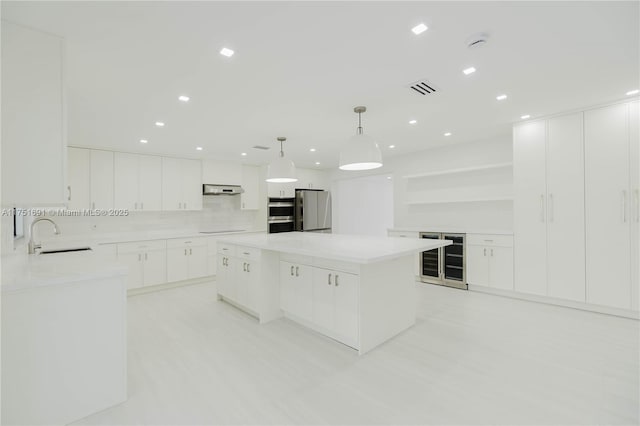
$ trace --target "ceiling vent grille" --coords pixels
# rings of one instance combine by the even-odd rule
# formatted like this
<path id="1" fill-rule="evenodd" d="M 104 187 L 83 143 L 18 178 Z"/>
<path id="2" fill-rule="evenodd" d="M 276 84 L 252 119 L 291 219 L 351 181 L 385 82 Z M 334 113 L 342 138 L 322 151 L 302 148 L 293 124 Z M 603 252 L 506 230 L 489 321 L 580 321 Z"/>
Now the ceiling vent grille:
<path id="1" fill-rule="evenodd" d="M 255 149 L 264 150 L 269 150 L 270 148 L 270 147 L 258 145 L 252 147 Z"/>
<path id="2" fill-rule="evenodd" d="M 437 91 L 434 85 L 430 83 L 426 80 L 420 80 L 415 82 L 408 85 L 408 87 L 418 94 L 423 95 L 433 94 Z"/>

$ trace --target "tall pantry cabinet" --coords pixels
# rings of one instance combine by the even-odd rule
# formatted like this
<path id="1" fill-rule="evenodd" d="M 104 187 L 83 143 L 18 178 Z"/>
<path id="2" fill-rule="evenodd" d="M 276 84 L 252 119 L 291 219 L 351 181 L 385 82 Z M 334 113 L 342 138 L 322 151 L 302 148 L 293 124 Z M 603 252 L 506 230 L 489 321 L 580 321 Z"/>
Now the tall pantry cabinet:
<path id="1" fill-rule="evenodd" d="M 636 101 L 520 124 L 514 127 L 514 219 L 515 291 L 613 308 L 638 309 L 638 289 L 640 246 L 639 236 L 640 216 L 638 124 L 638 105 Z"/>

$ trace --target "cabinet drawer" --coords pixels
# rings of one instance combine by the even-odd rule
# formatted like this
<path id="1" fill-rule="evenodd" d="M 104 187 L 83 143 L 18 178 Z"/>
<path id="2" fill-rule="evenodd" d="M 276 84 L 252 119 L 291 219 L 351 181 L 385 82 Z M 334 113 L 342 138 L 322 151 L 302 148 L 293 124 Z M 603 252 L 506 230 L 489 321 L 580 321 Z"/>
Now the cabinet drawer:
<path id="1" fill-rule="evenodd" d="M 419 238 L 419 232 L 405 231 L 388 231 L 388 236 L 391 237 L 416 238 Z"/>
<path id="2" fill-rule="evenodd" d="M 235 256 L 236 254 L 236 246 L 231 244 L 218 242 L 217 247 L 218 254 L 219 253 L 224 254 L 230 256 Z"/>
<path id="3" fill-rule="evenodd" d="M 137 252 L 155 250 L 165 250 L 167 246 L 166 240 L 152 240 L 150 241 L 141 241 L 137 242 L 121 243 L 117 244 L 117 250 L 118 254 L 137 253 Z"/>
<path id="4" fill-rule="evenodd" d="M 256 248 L 249 247 L 243 246 L 236 246 L 236 256 L 242 259 L 256 260 L 260 259 L 261 250 Z"/>
<path id="5" fill-rule="evenodd" d="M 357 275 L 360 273 L 360 268 L 358 264 L 353 263 L 334 260 L 318 258 L 313 258 L 313 266 L 321 268 L 328 269 L 335 271 L 345 272 Z"/>
<path id="6" fill-rule="evenodd" d="M 174 248 L 193 247 L 197 247 L 206 246 L 207 244 L 206 238 L 200 237 L 194 238 L 185 238 L 171 239 L 167 240 L 167 248 Z"/>
<path id="7" fill-rule="evenodd" d="M 508 247 L 513 247 L 513 236 L 509 235 L 503 235 L 481 234 L 467 234 L 467 245 L 493 246 Z"/>

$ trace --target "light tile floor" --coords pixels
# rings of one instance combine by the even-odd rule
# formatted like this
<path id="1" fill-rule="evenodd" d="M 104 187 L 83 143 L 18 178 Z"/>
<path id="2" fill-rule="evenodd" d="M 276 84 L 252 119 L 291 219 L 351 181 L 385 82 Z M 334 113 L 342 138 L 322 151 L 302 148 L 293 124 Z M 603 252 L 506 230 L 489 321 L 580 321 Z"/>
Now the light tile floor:
<path id="1" fill-rule="evenodd" d="M 639 401 L 639 321 L 418 283 L 418 323 L 414 327 L 360 358 L 353 350 L 284 319 L 260 326 L 256 320 L 215 298 L 215 283 L 209 283 L 129 297 L 129 401 L 84 419 L 77 424 L 493 424 L 640 424 Z"/>

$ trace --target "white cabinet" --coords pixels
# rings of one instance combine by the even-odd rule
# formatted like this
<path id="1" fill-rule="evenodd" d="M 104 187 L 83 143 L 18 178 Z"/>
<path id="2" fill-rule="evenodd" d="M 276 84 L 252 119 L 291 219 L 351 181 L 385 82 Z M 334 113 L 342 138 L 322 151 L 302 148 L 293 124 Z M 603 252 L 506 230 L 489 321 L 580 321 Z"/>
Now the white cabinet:
<path id="1" fill-rule="evenodd" d="M 218 247 L 218 270 L 216 279 L 218 287 L 218 294 L 244 308 L 260 316 L 263 295 L 262 280 L 263 282 L 261 263 L 261 250 L 248 247 L 231 245 L 220 243 Z"/>
<path id="2" fill-rule="evenodd" d="M 584 160 L 582 126 L 584 114 L 579 113 L 522 124 L 514 127 L 514 185 L 515 291 L 581 301 L 585 302 L 584 209 Z"/>
<path id="3" fill-rule="evenodd" d="M 236 290 L 236 302 L 252 311 L 257 312 L 259 308 L 258 304 L 260 297 L 260 263 L 259 259 L 253 259 L 246 256 L 236 258 L 235 276 Z"/>
<path id="4" fill-rule="evenodd" d="M 110 151 L 94 150 L 90 150 L 90 183 L 91 205 L 91 209 L 110 209 L 114 207 L 114 153 Z"/>
<path id="5" fill-rule="evenodd" d="M 202 165 L 202 183 L 207 184 L 236 185 L 243 185 L 243 175 L 244 171 L 242 165 L 238 163 L 224 162 L 209 160 L 203 160 Z"/>
<path id="6" fill-rule="evenodd" d="M 166 241 L 162 240 L 156 240 L 154 241 L 146 241 L 126 243 L 121 243 L 117 245 L 117 252 L 118 260 L 128 266 L 129 270 L 127 281 L 127 287 L 130 289 L 160 284 L 167 282 L 166 255 Z"/>
<path id="7" fill-rule="evenodd" d="M 2 203 L 6 206 L 15 205 L 24 207 L 35 206 L 58 206 L 68 202 L 67 186 L 65 182 L 66 172 L 66 146 L 63 80 L 63 40 L 58 37 L 3 20 L 1 37 L 2 73 L 1 79 L 2 93 L 2 145 L 1 149 L 2 167 Z"/>
<path id="8" fill-rule="evenodd" d="M 216 279 L 217 290 L 218 294 L 232 301 L 236 300 L 235 269 L 235 258 L 225 255 L 220 254 L 217 258 Z"/>
<path id="9" fill-rule="evenodd" d="M 629 216 L 632 217 L 632 250 L 631 254 L 632 268 L 631 308 L 634 310 L 639 310 L 640 296 L 640 128 L 640 115 L 639 102 L 635 101 L 630 104 L 630 137 L 631 145 L 630 149 L 631 173 L 631 189 L 633 196 L 632 212 Z"/>
<path id="10" fill-rule="evenodd" d="M 627 309 L 631 309 L 631 232 L 632 210 L 631 165 L 637 168 L 637 158 L 630 158 L 629 104 L 619 104 L 585 112 L 585 160 L 586 196 L 586 228 L 587 302 L 595 304 Z"/>
<path id="11" fill-rule="evenodd" d="M 513 290 L 514 286 L 513 271 L 513 237 L 501 235 L 467 234 L 467 253 L 466 264 L 467 282 L 472 285 L 483 286 L 505 290 Z"/>
<path id="12" fill-rule="evenodd" d="M 202 210 L 202 169 L 200 160 L 194 160 L 162 157 L 162 210 Z"/>
<path id="13" fill-rule="evenodd" d="M 244 191 L 241 195 L 241 210 L 256 210 L 260 207 L 259 186 L 259 168 L 255 166 L 242 165 L 242 187 Z"/>
<path id="14" fill-rule="evenodd" d="M 312 268 L 307 265 L 289 262 L 280 261 L 280 304 L 282 310 L 306 321 L 311 321 L 313 312 L 313 294 L 312 285 L 313 279 Z"/>
<path id="15" fill-rule="evenodd" d="M 161 158 L 156 156 L 152 156 L 132 154 L 116 152 L 114 155 L 114 204 L 116 208 L 125 208 L 131 210 L 141 210 L 152 211 L 161 209 L 161 193 L 162 189 L 161 182 L 162 173 Z"/>
<path id="16" fill-rule="evenodd" d="M 91 178 L 90 167 L 90 150 L 78 148 L 69 147 L 67 151 L 68 159 L 68 170 L 67 205 L 69 209 L 89 209 L 91 205 L 91 189 L 90 182 Z"/>
<path id="17" fill-rule="evenodd" d="M 183 238 L 181 239 L 172 239 L 167 241 L 167 282 L 173 282 L 202 277 L 207 275 L 207 242 L 205 238 Z"/>
<path id="18" fill-rule="evenodd" d="M 269 198 L 291 198 L 295 197 L 296 182 L 291 183 L 267 183 L 268 193 Z"/>
<path id="19" fill-rule="evenodd" d="M 313 323 L 326 331 L 332 337 L 350 346 L 355 347 L 358 341 L 358 275 L 327 269 L 314 267 L 313 272 L 312 299 Z"/>
<path id="20" fill-rule="evenodd" d="M 296 173 L 298 178 L 298 182 L 296 182 L 295 188 L 306 189 L 314 189 L 329 190 L 329 181 L 325 173 L 319 170 L 297 168 Z"/>

